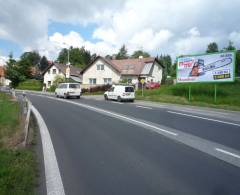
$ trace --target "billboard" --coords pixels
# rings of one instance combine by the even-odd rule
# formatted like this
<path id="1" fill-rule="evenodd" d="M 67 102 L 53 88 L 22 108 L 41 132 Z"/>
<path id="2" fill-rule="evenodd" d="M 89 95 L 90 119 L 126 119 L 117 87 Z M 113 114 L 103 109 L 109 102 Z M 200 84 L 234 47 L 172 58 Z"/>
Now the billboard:
<path id="1" fill-rule="evenodd" d="M 235 52 L 230 51 L 232 52 L 225 52 L 209 54 L 202 55 L 198 55 L 179 57 L 177 60 L 177 83 L 201 82 L 229 82 L 234 81 L 235 73 L 234 74 L 235 62 Z"/>

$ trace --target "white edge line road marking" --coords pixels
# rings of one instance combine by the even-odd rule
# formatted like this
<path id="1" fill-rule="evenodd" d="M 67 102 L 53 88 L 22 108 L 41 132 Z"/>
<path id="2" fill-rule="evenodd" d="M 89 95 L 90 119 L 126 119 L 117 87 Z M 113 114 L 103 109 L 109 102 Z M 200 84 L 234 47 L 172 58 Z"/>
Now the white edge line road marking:
<path id="1" fill-rule="evenodd" d="M 138 105 L 136 105 L 136 107 L 141 108 L 153 110 L 152 109 L 151 107 L 147 107 Z"/>
<path id="2" fill-rule="evenodd" d="M 194 115 L 187 114 L 178 112 L 170 111 L 166 111 L 169 113 L 180 115 L 187 116 L 191 117 L 196 118 L 207 120 L 217 122 L 231 125 L 238 126 L 240 127 L 240 124 L 230 122 L 218 120 L 216 119 L 207 118 Z"/>
<path id="3" fill-rule="evenodd" d="M 45 173 L 46 181 L 47 195 L 65 195 L 65 193 L 60 173 L 55 153 L 51 139 L 48 129 L 42 117 L 35 107 L 33 106 L 31 107 L 32 111 L 34 114 L 37 120 L 39 126 L 42 143 L 43 154 L 44 160 Z"/>
<path id="4" fill-rule="evenodd" d="M 238 155 L 227 151 L 219 148 L 215 148 L 216 151 L 221 152 L 228 155 L 232 156 L 236 158 L 239 158 L 240 160 L 240 156 Z"/>

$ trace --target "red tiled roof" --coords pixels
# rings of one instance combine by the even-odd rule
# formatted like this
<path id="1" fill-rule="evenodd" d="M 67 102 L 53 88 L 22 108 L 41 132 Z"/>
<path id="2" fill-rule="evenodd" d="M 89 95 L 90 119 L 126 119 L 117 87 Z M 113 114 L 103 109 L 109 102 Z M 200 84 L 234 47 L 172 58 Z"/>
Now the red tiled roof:
<path id="1" fill-rule="evenodd" d="M 155 58 L 150 57 L 148 58 L 131 59 L 115 60 L 111 60 L 111 63 L 122 73 L 120 74 L 127 75 L 140 75 L 145 65 L 145 64 L 149 63 L 153 63 L 155 60 Z"/>
<path id="2" fill-rule="evenodd" d="M 97 56 L 87 67 L 83 69 L 82 74 L 90 67 L 99 59 L 113 67 L 116 71 L 123 75 L 140 75 L 146 64 L 151 63 L 153 63 L 158 60 L 157 59 L 152 57 L 147 58 L 129 59 L 115 60 L 111 60 L 104 58 L 100 56 Z M 163 65 L 158 62 L 163 68 L 164 68 Z"/>
<path id="3" fill-rule="evenodd" d="M 54 64 L 49 65 L 43 72 L 42 74 L 45 74 L 53 65 L 56 66 L 64 75 L 66 72 L 66 68 L 68 67 L 64 64 L 52 63 Z M 79 76 L 82 70 L 80 70 L 82 69 L 71 65 L 70 66 L 70 75 L 72 75 Z"/>

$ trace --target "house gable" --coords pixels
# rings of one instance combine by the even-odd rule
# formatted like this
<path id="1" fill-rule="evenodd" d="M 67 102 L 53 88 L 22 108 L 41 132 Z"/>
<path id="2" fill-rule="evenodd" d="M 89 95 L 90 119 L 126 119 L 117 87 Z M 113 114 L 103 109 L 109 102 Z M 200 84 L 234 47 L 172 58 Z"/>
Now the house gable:
<path id="1" fill-rule="evenodd" d="M 65 76 L 58 67 L 53 64 L 54 65 L 51 65 L 46 71 L 45 69 L 44 78 L 44 82 L 48 89 L 51 85 L 52 85 L 54 80 L 56 76 L 56 75 L 60 75 Z"/>
<path id="2" fill-rule="evenodd" d="M 152 78 L 153 82 L 160 82 L 162 81 L 163 67 L 163 66 L 156 61 L 155 61 L 152 66 L 150 73 L 149 77 L 150 76 Z"/>
<path id="3" fill-rule="evenodd" d="M 96 79 L 96 84 L 104 84 L 104 78 L 107 79 L 111 78 L 112 82 L 118 82 L 120 77 L 120 73 L 111 65 L 101 58 L 97 58 L 97 59 L 93 61 L 93 63 L 89 65 L 87 69 L 85 69 L 82 73 L 83 80 L 83 84 L 89 84 L 89 79 Z"/>

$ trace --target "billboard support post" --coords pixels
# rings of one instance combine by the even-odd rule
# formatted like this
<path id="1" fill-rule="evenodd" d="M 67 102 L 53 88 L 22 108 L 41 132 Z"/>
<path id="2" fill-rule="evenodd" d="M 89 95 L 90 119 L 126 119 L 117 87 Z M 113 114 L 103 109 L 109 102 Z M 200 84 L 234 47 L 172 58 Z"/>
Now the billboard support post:
<path id="1" fill-rule="evenodd" d="M 191 101 L 191 86 L 189 86 L 189 101 Z"/>
<path id="2" fill-rule="evenodd" d="M 214 101 L 216 104 L 217 98 L 217 84 L 215 82 L 214 87 Z"/>

